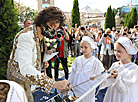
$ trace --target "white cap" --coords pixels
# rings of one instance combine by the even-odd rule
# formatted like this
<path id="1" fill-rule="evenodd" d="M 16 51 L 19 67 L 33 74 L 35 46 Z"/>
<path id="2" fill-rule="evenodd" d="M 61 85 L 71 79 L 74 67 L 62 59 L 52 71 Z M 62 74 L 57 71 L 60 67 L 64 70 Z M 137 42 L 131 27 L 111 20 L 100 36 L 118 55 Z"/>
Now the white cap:
<path id="1" fill-rule="evenodd" d="M 0 84 L 2 82 L 3 84 L 3 82 L 8 84 L 10 87 L 10 88 L 7 94 L 7 98 L 5 102 L 28 102 L 25 91 L 22 86 L 21 86 L 17 83 L 13 81 L 4 80 L 0 80 Z"/>
<path id="2" fill-rule="evenodd" d="M 83 36 L 81 42 L 84 41 L 88 42 L 90 45 L 92 49 L 96 49 L 97 48 L 97 44 L 94 42 L 92 38 L 88 36 L 84 36 L 84 38 Z"/>
<path id="3" fill-rule="evenodd" d="M 133 45 L 131 40 L 129 38 L 125 37 L 120 37 L 116 42 L 120 43 L 126 50 L 129 54 L 133 55 L 137 53 L 137 47 Z"/>

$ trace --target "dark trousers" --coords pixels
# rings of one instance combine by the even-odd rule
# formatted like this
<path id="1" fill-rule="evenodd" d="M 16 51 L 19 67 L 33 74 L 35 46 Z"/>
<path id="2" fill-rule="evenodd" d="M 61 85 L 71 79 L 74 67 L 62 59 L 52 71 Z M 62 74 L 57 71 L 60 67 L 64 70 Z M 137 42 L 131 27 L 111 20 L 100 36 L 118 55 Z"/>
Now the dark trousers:
<path id="1" fill-rule="evenodd" d="M 61 64 L 64 64 L 62 66 L 64 70 L 65 75 L 65 79 L 68 79 L 68 69 L 67 62 L 67 58 L 61 57 L 60 56 L 58 60 L 58 58 L 55 59 L 55 63 L 54 67 L 55 71 L 55 78 L 56 82 L 58 79 L 59 65 L 60 62 L 59 61 L 60 58 Z"/>
<path id="2" fill-rule="evenodd" d="M 51 67 L 51 60 L 49 60 L 48 63 L 49 63 L 49 67 L 47 68 L 46 69 L 46 73 L 48 77 L 52 78 L 52 74 Z"/>
<path id="3" fill-rule="evenodd" d="M 98 59 L 100 59 L 100 55 L 101 47 L 103 45 L 97 45 L 98 51 Z"/>

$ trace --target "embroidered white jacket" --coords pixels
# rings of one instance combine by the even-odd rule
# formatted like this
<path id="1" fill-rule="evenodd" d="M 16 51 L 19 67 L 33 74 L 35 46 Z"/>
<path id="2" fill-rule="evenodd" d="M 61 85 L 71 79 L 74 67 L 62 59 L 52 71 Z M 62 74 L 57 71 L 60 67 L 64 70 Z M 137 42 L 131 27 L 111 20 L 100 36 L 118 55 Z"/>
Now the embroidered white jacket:
<path id="1" fill-rule="evenodd" d="M 8 67 L 14 76 L 29 83 L 33 85 L 36 85 L 45 88 L 45 90 L 48 94 L 50 92 L 53 87 L 53 86 L 55 82 L 54 80 L 42 74 L 41 73 L 41 56 L 39 40 L 36 27 L 37 26 L 33 25 L 31 26 L 26 28 L 19 32 L 16 36 L 14 40 L 13 49 L 12 54 L 11 52 L 10 58 L 8 62 Z"/>

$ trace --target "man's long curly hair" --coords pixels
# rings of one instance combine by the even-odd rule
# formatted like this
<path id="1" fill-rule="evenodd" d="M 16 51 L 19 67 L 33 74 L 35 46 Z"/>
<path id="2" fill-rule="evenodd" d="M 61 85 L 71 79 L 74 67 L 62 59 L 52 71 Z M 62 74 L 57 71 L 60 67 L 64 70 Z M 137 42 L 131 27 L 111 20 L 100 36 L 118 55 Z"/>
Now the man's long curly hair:
<path id="1" fill-rule="evenodd" d="M 60 23 L 59 27 L 61 27 L 63 25 L 66 18 L 63 12 L 57 7 L 49 6 L 51 7 L 46 8 L 39 12 L 37 16 L 36 16 L 34 20 L 34 24 L 37 24 L 35 25 L 41 27 L 41 24 L 44 25 L 48 22 L 51 21 L 50 25 L 52 26 L 52 25 L 56 23 Z"/>

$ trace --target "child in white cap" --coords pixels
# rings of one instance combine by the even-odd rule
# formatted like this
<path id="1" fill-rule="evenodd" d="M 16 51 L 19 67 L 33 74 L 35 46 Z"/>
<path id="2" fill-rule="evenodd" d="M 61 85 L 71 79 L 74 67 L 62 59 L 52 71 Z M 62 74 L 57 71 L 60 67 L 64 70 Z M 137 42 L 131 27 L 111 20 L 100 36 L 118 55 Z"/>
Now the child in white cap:
<path id="1" fill-rule="evenodd" d="M 0 102 L 28 102 L 25 91 L 22 86 L 21 86 L 17 83 L 13 81 L 5 80 L 0 80 Z"/>
<path id="2" fill-rule="evenodd" d="M 138 80 L 138 66 L 136 64 L 132 63 L 130 59 L 130 55 L 137 53 L 137 49 L 132 43 L 130 39 L 126 37 L 121 37 L 115 42 L 114 47 L 114 53 L 118 61 L 118 62 L 113 63 L 110 69 L 112 69 L 118 66 L 120 66 L 118 70 L 114 70 L 113 69 L 112 74 L 103 84 L 102 82 L 101 88 L 108 87 L 104 100 L 104 102 L 138 102 L 138 95 L 136 98 L 136 92 L 138 92 Z"/>
<path id="3" fill-rule="evenodd" d="M 102 74 L 100 73 L 104 71 L 104 69 L 103 64 L 102 64 L 100 60 L 99 60 L 93 56 L 92 55 L 92 49 L 95 49 L 97 45 L 95 43 L 91 37 L 85 36 L 82 38 L 81 44 L 80 42 L 80 47 L 83 54 L 82 56 L 76 57 L 76 58 L 71 66 L 72 67 L 72 71 L 69 78 L 69 81 L 73 87 L 73 89 L 77 97 L 79 97 L 83 95 L 85 93 L 90 89 L 91 89 L 93 85 L 95 82 L 96 81 L 91 81 L 91 80 L 83 84 L 79 85 L 78 84 L 79 84 L 90 79 L 90 77 L 93 77 L 91 76 Z M 95 90 L 92 92 L 82 100 L 80 101 L 83 102 L 95 102 Z M 74 86 L 78 85 L 77 87 Z M 70 94 L 71 96 L 71 91 Z"/>

